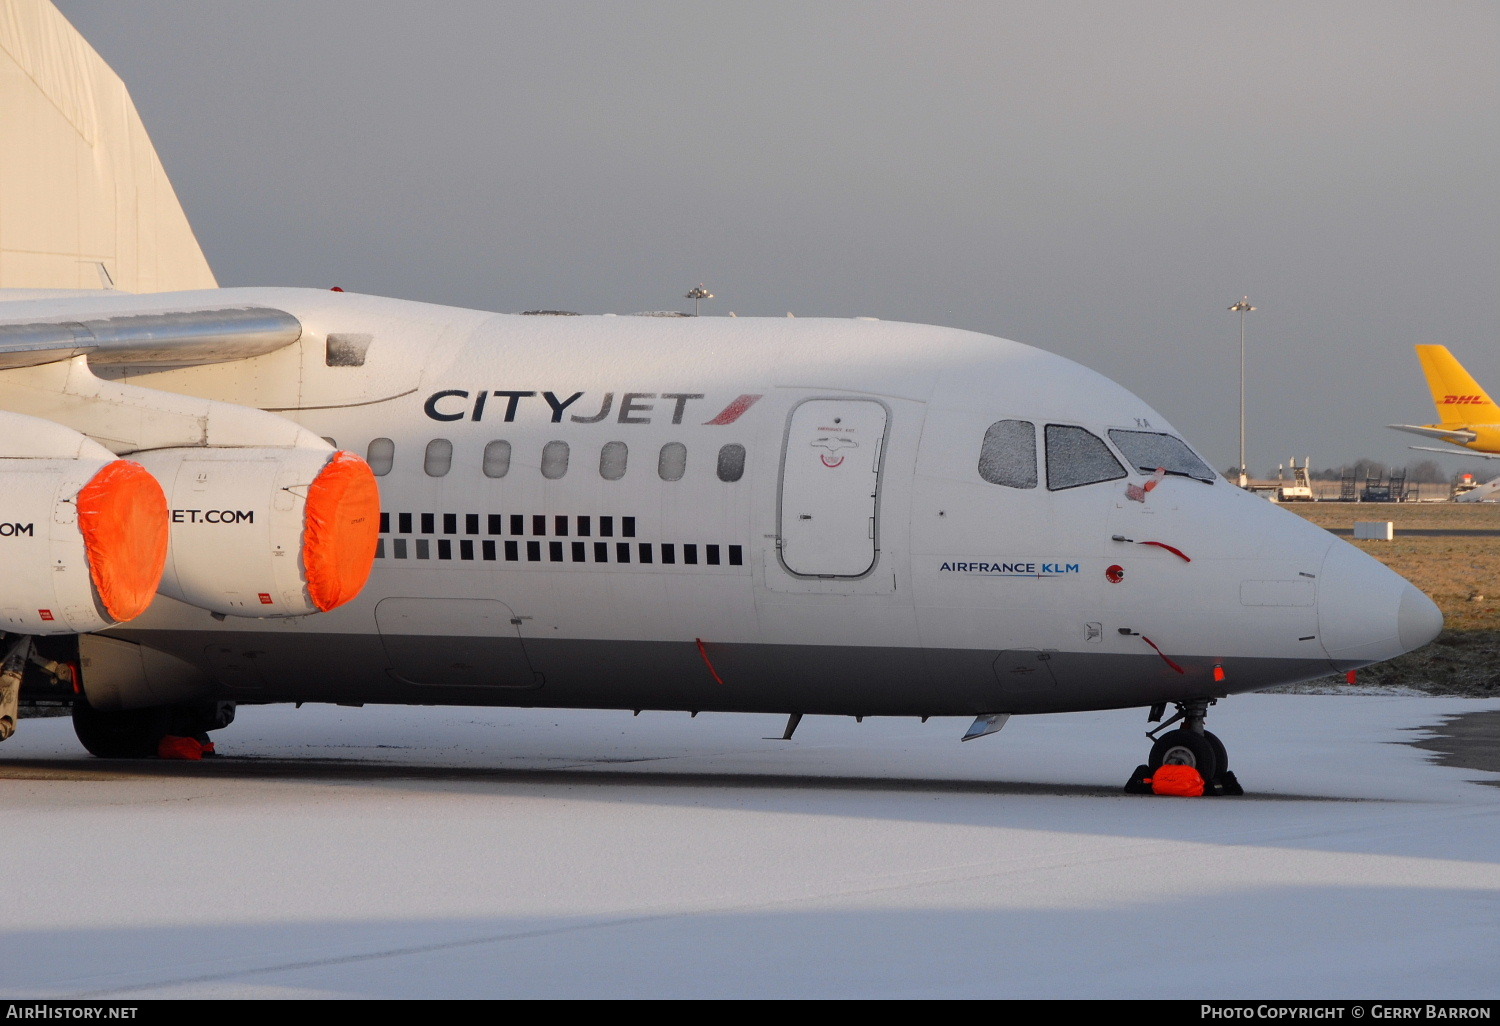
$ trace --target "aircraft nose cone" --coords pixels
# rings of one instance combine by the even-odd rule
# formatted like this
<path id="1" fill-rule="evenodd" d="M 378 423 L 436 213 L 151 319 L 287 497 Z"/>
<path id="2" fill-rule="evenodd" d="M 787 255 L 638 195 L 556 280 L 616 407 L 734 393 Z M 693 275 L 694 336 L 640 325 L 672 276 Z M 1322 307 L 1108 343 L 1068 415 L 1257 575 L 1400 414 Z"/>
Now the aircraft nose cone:
<path id="1" fill-rule="evenodd" d="M 1393 658 L 1430 642 L 1443 628 L 1443 614 L 1428 596 L 1378 561 L 1348 543 L 1338 542 L 1330 548 L 1318 578 L 1318 612 L 1321 642 L 1330 659 L 1349 668 Z"/>
<path id="2" fill-rule="evenodd" d="M 1443 628 L 1444 620 L 1442 612 L 1431 598 L 1408 582 L 1402 593 L 1397 615 L 1399 640 L 1404 651 L 1411 651 L 1421 647 L 1436 638 Z"/>

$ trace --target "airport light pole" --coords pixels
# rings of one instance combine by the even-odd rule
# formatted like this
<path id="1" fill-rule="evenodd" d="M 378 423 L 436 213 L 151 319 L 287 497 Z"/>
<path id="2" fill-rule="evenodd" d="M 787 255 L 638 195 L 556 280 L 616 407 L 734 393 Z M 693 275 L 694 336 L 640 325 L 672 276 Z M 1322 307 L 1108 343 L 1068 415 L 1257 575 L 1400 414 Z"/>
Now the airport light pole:
<path id="1" fill-rule="evenodd" d="M 1242 488 L 1247 487 L 1246 455 L 1245 450 L 1245 314 L 1257 309 L 1248 302 L 1247 296 L 1240 301 L 1228 308 L 1231 312 L 1238 312 L 1240 316 L 1240 384 L 1239 409 L 1239 444 L 1238 485 Z"/>
<path id="2" fill-rule="evenodd" d="M 699 285 L 689 291 L 684 297 L 694 300 L 695 305 L 694 316 L 699 316 L 699 305 L 702 300 L 714 298 L 714 295 L 710 292 L 700 283 Z"/>

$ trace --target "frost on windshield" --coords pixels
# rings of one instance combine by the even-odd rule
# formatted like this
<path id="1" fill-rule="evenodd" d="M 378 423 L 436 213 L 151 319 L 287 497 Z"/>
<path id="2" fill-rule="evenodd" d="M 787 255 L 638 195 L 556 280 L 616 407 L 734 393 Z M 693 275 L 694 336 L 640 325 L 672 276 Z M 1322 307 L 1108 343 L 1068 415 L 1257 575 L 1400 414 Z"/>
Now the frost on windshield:
<path id="1" fill-rule="evenodd" d="M 991 425 L 984 436 L 978 466 L 979 475 L 989 483 L 1016 488 L 1035 488 L 1038 480 L 1035 432 L 1033 422 L 1018 420 L 1002 420 Z"/>
<path id="2" fill-rule="evenodd" d="M 1047 463 L 1047 487 L 1051 490 L 1060 490 L 1126 477 L 1127 473 L 1102 439 L 1081 427 L 1049 424 L 1045 428 L 1045 447 Z"/>
<path id="3" fill-rule="evenodd" d="M 1108 435 L 1136 469 L 1148 474 L 1161 467 L 1166 473 L 1190 477 L 1205 482 L 1213 482 L 1215 473 L 1193 453 L 1182 440 L 1169 434 L 1119 429 L 1111 429 Z"/>

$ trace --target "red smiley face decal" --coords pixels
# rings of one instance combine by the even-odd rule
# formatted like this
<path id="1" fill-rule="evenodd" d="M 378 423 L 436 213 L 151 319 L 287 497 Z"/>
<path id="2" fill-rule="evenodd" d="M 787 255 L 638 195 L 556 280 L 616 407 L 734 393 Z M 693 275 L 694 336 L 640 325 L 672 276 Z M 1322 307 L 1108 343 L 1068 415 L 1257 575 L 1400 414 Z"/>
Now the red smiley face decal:
<path id="1" fill-rule="evenodd" d="M 849 450 L 858 448 L 858 443 L 853 439 L 841 435 L 825 434 L 814 439 L 811 444 L 816 449 L 823 449 L 828 451 L 819 454 L 822 465 L 827 468 L 837 468 L 844 462 Z"/>

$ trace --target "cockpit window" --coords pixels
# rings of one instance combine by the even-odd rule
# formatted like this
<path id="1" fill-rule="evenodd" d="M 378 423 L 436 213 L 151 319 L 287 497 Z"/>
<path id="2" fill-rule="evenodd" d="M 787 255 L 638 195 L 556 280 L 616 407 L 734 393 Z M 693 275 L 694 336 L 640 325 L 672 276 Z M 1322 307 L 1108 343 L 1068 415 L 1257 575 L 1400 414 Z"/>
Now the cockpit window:
<path id="1" fill-rule="evenodd" d="M 1216 478 L 1214 472 L 1197 457 L 1181 439 L 1169 434 L 1121 429 L 1113 429 L 1108 432 L 1110 438 L 1136 469 L 1145 474 L 1152 474 L 1159 468 L 1164 468 L 1166 473 L 1188 477 L 1210 483 Z"/>
<path id="2" fill-rule="evenodd" d="M 1102 439 L 1081 427 L 1049 424 L 1045 428 L 1045 447 L 1047 467 L 1047 486 L 1049 490 L 1061 490 L 1126 477 L 1127 473 Z"/>
<path id="3" fill-rule="evenodd" d="M 990 425 L 985 434 L 979 458 L 978 473 L 988 483 L 1016 488 L 1036 488 L 1038 480 L 1037 454 L 1034 423 L 1022 420 L 1002 420 Z"/>

